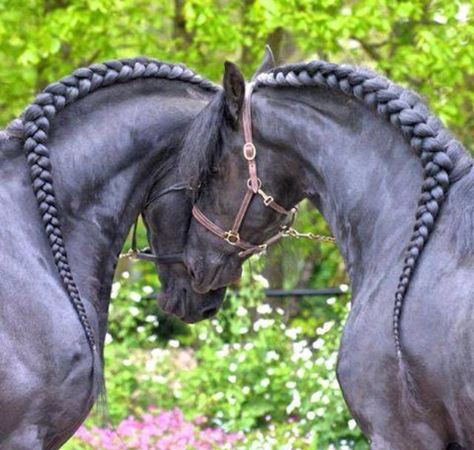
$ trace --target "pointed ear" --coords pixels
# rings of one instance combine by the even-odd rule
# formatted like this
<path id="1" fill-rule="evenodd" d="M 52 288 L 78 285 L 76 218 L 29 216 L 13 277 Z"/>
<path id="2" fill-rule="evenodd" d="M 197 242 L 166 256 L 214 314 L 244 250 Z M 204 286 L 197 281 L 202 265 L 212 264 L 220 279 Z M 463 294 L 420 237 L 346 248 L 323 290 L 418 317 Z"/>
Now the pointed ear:
<path id="1" fill-rule="evenodd" d="M 265 45 L 265 51 L 264 56 L 262 62 L 255 72 L 252 77 L 252 81 L 254 81 L 258 75 L 271 69 L 275 67 L 275 62 L 273 54 L 271 49 L 269 45 Z"/>
<path id="2" fill-rule="evenodd" d="M 234 126 L 238 124 L 245 94 L 245 81 L 243 76 L 238 67 L 234 64 L 228 61 L 226 61 L 224 65 L 225 67 L 223 81 L 226 111 Z"/>

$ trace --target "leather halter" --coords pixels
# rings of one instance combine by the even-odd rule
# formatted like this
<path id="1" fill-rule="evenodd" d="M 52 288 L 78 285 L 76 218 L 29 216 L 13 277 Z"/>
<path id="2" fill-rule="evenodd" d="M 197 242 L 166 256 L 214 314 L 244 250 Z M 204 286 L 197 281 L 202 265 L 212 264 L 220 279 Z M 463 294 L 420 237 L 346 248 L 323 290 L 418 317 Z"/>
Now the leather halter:
<path id="1" fill-rule="evenodd" d="M 204 227 L 214 235 L 224 240 L 229 244 L 240 248 L 239 256 L 243 258 L 250 255 L 260 253 L 266 250 L 268 246 L 277 241 L 287 234 L 287 230 L 293 221 L 297 208 L 294 207 L 289 210 L 278 204 L 271 195 L 268 195 L 262 188 L 262 183 L 257 173 L 257 166 L 256 157 L 257 151 L 252 139 L 251 104 L 251 97 L 253 90 L 253 83 L 246 84 L 246 89 L 242 112 L 242 126 L 245 143 L 243 147 L 243 155 L 248 164 L 249 177 L 247 181 L 247 190 L 245 194 L 232 226 L 230 230 L 226 231 L 218 225 L 211 221 L 199 208 L 195 203 L 192 212 L 194 218 Z M 289 218 L 289 224 L 281 226 L 279 232 L 272 236 L 261 244 L 254 244 L 241 239 L 239 232 L 243 221 L 247 213 L 251 202 L 254 196 L 260 196 L 265 206 L 271 208 L 277 213 L 285 216 Z"/>
<path id="2" fill-rule="evenodd" d="M 172 264 L 183 263 L 183 252 L 172 253 L 163 255 L 155 255 L 150 247 L 139 250 L 137 246 L 137 226 L 139 217 L 138 215 L 133 226 L 132 233 L 131 246 L 127 253 L 120 255 L 121 258 L 127 258 L 136 259 L 153 262 L 156 264 Z M 171 192 L 173 192 L 190 189 L 188 185 L 184 183 L 177 183 L 153 195 L 149 196 L 143 207 L 143 211 L 145 209 L 161 197 Z"/>

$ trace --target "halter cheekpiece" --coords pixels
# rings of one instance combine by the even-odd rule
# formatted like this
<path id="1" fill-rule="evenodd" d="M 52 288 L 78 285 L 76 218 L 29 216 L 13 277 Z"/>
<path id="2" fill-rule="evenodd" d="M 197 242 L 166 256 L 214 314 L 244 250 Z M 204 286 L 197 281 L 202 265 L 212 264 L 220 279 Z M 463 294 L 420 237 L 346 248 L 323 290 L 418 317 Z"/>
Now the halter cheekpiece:
<path id="1" fill-rule="evenodd" d="M 251 108 L 251 98 L 254 85 L 252 83 L 247 84 L 242 112 L 242 126 L 245 142 L 242 149 L 243 155 L 248 164 L 249 177 L 247 181 L 247 190 L 245 194 L 232 226 L 230 230 L 225 230 L 208 218 L 199 208 L 196 204 L 193 207 L 192 214 L 197 221 L 209 231 L 229 244 L 240 248 L 239 256 L 243 258 L 250 255 L 260 253 L 266 250 L 268 246 L 285 236 L 290 235 L 291 225 L 293 222 L 298 207 L 294 207 L 288 210 L 276 202 L 274 198 L 263 190 L 262 186 L 262 182 L 257 173 L 257 164 L 256 160 L 257 150 L 253 142 L 252 133 Z M 288 225 L 281 225 L 279 231 L 261 244 L 254 244 L 242 239 L 239 233 L 243 221 L 246 215 L 252 199 L 257 195 L 261 197 L 265 206 L 271 208 L 277 213 L 287 217 L 287 221 Z"/>

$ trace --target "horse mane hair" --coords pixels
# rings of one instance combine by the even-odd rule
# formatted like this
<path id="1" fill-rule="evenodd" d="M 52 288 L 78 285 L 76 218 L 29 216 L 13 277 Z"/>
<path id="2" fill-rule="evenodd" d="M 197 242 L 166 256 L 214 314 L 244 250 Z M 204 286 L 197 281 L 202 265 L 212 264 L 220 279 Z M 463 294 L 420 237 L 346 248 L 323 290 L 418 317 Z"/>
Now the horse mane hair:
<path id="1" fill-rule="evenodd" d="M 34 194 L 37 200 L 39 210 L 52 252 L 54 261 L 65 289 L 81 323 L 93 357 L 93 387 L 99 399 L 104 392 L 103 373 L 99 346 L 97 345 L 94 331 L 90 323 L 70 266 L 61 227 L 59 212 L 55 194 L 48 143 L 50 129 L 56 115 L 70 104 L 102 88 L 115 84 L 129 82 L 139 79 L 158 79 L 175 80 L 193 85 L 208 92 L 217 92 L 220 88 L 181 64 L 171 64 L 144 57 L 128 59 L 114 60 L 77 69 L 70 75 L 46 87 L 25 110 L 22 116 L 21 131 L 15 121 L 13 127 L 3 132 L 4 136 L 11 136 L 13 128 L 16 133 L 22 133 L 24 151 L 29 166 Z"/>
<path id="2" fill-rule="evenodd" d="M 4 140 L 3 141 L 15 138 L 21 139 L 23 136 L 23 125 L 20 119 L 13 119 L 7 126 L 4 130 L 0 130 L 0 141 Z"/>
<path id="3" fill-rule="evenodd" d="M 217 93 L 213 100 L 196 116 L 189 126 L 186 133 L 183 138 L 183 141 L 178 162 L 179 171 L 182 178 L 189 184 L 192 189 L 197 189 L 206 182 L 211 172 L 212 168 L 218 161 L 222 153 L 222 133 L 225 128 L 225 123 L 226 113 L 224 92 L 222 91 Z"/>

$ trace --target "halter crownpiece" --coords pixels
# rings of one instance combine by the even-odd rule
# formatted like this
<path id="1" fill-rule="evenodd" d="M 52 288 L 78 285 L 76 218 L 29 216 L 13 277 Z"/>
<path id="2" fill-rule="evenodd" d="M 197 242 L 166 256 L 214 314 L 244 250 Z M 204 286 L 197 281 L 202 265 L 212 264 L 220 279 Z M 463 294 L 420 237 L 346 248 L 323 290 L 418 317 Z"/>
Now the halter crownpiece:
<path id="1" fill-rule="evenodd" d="M 276 202 L 273 196 L 266 193 L 262 188 L 262 182 L 257 173 L 257 161 L 256 163 L 257 150 L 253 142 L 252 133 L 251 106 L 251 98 L 253 91 L 254 83 L 248 83 L 246 88 L 242 112 L 242 127 L 245 142 L 242 149 L 244 157 L 248 164 L 249 177 L 247 181 L 247 190 L 245 194 L 232 226 L 230 230 L 226 231 L 209 219 L 199 208 L 195 203 L 192 212 L 194 218 L 205 228 L 216 236 L 224 240 L 230 245 L 238 247 L 242 250 L 238 255 L 242 258 L 251 255 L 260 253 L 266 250 L 268 246 L 286 236 L 299 237 L 303 237 L 314 240 L 327 241 L 333 242 L 333 238 L 306 233 L 299 233 L 291 227 L 295 217 L 297 210 L 296 206 L 288 210 Z M 261 197 L 265 206 L 272 208 L 275 212 L 288 218 L 288 224 L 282 224 L 279 231 L 261 244 L 253 244 L 240 238 L 239 232 L 243 221 L 248 211 L 251 201 L 257 195 Z"/>

